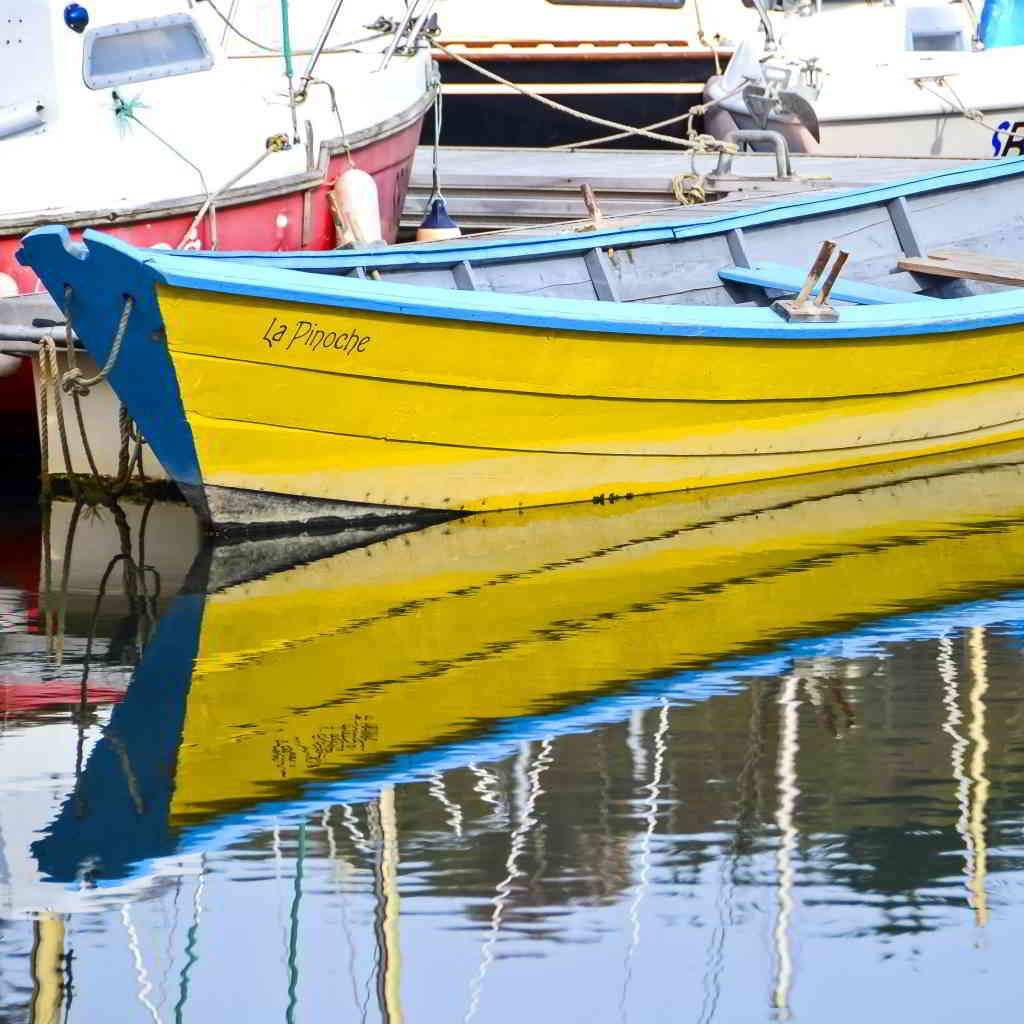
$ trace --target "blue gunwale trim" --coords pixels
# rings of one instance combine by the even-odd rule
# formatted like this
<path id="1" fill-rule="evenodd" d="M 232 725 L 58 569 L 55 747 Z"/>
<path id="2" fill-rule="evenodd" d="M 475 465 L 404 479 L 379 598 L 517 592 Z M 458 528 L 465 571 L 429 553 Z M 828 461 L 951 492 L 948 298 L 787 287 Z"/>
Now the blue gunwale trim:
<path id="1" fill-rule="evenodd" d="M 741 213 L 724 214 L 710 213 L 706 220 L 665 220 L 656 225 L 632 228 L 625 227 L 552 236 L 473 241 L 458 244 L 418 243 L 392 247 L 327 253 L 317 252 L 176 252 L 167 256 L 185 262 L 208 258 L 218 261 L 236 260 L 308 270 L 341 270 L 361 266 L 369 268 L 418 265 L 444 267 L 463 261 L 478 263 L 514 260 L 528 256 L 539 257 L 573 254 L 594 248 L 697 238 L 755 226 L 780 223 L 847 210 L 941 190 L 1024 175 L 1024 156 L 985 162 L 976 167 L 947 170 L 831 196 L 806 195 Z"/>
<path id="2" fill-rule="evenodd" d="M 46 226 L 33 231 L 24 238 L 16 259 L 35 271 L 57 303 L 63 308 L 65 283 L 72 286 L 72 322 L 75 330 L 98 365 L 103 365 L 109 354 L 126 295 L 131 295 L 136 302 L 127 324 L 123 347 L 109 375 L 110 384 L 138 424 L 168 474 L 179 484 L 198 486 L 202 481 L 198 458 L 167 347 L 161 340 L 164 327 L 153 286 L 157 278 L 142 257 L 149 253 L 94 232 L 90 246 L 73 242 L 64 226 Z"/>
<path id="3" fill-rule="evenodd" d="M 913 301 L 899 304 L 844 308 L 837 324 L 786 323 L 768 308 L 710 307 L 644 303 L 615 303 L 436 288 L 307 272 L 315 269 L 416 264 L 442 266 L 463 260 L 538 258 L 589 249 L 597 245 L 617 245 L 720 234 L 737 228 L 781 222 L 884 202 L 895 198 L 1024 175 L 1023 157 L 966 169 L 952 170 L 838 196 L 816 197 L 694 223 L 608 231 L 521 241 L 509 240 L 480 245 L 403 247 L 344 254 L 187 254 L 141 249 L 91 230 L 84 235 L 90 251 L 113 250 L 97 261 L 126 267 L 131 260 L 140 266 L 125 278 L 139 276 L 178 287 L 294 303 L 306 303 L 394 315 L 608 335 L 663 336 L 713 340 L 798 341 L 874 338 L 882 340 L 899 336 L 937 334 L 1015 325 L 1024 321 L 1024 289 L 958 299 Z M 28 234 L 20 257 L 44 277 L 51 261 L 72 258 L 42 242 L 46 228 Z"/>
<path id="4" fill-rule="evenodd" d="M 804 341 L 818 339 L 840 340 L 945 333 L 1017 324 L 1024 321 L 1024 289 L 959 299 L 843 308 L 840 322 L 833 324 L 787 323 L 768 308 L 708 307 L 545 298 L 499 293 L 466 291 L 308 274 L 302 271 L 229 261 L 182 260 L 149 251 L 139 252 L 123 247 L 149 267 L 158 280 L 176 287 L 276 301 L 326 306 L 404 316 L 610 335 L 669 336 L 711 340 L 732 339 Z M 88 245 L 121 245 L 118 241 L 87 231 Z"/>

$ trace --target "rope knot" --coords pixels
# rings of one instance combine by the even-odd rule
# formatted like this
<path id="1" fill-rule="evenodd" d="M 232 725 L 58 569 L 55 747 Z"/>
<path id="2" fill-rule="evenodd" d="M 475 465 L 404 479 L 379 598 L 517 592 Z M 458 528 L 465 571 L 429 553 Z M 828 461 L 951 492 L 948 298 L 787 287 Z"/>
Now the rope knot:
<path id="1" fill-rule="evenodd" d="M 120 318 L 107 360 L 97 374 L 90 378 L 84 378 L 81 369 L 74 365 L 61 376 L 61 388 L 65 393 L 86 396 L 93 386 L 105 380 L 116 364 L 123 342 L 128 322 L 135 303 L 133 296 L 126 295 Z M 73 345 L 70 315 L 70 287 L 66 291 L 67 302 L 69 349 L 73 356 Z"/>
<path id="2" fill-rule="evenodd" d="M 61 387 L 64 392 L 68 394 L 74 393 L 80 396 L 84 396 L 90 393 L 90 388 L 89 383 L 82 380 L 83 376 L 81 369 L 74 367 L 65 372 L 61 379 Z"/>

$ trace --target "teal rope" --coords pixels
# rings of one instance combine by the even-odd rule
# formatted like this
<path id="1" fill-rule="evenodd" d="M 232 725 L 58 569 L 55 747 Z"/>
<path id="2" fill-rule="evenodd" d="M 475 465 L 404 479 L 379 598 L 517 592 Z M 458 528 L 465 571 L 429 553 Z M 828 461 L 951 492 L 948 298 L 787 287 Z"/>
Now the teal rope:
<path id="1" fill-rule="evenodd" d="M 292 55 L 290 40 L 288 0 L 281 0 L 282 30 L 282 50 L 285 62 L 286 75 L 290 80 L 293 76 Z"/>

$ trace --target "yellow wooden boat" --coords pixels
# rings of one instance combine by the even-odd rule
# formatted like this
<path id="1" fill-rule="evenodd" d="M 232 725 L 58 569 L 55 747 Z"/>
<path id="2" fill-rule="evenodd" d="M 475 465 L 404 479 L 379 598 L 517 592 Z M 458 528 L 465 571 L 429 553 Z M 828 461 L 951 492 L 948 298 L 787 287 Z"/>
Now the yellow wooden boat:
<path id="1" fill-rule="evenodd" d="M 783 650 L 786 643 L 852 628 L 892 613 L 987 597 L 1024 584 L 1024 449 L 1004 445 L 971 454 L 989 465 L 963 473 L 966 456 L 924 464 L 931 476 L 913 478 L 907 466 L 874 471 L 870 487 L 830 494 L 863 481 L 859 472 L 720 491 L 646 498 L 627 503 L 467 517 L 255 578 L 238 575 L 241 564 L 262 571 L 252 546 L 215 548 L 160 624 L 131 686 L 90 758 L 75 795 L 34 850 L 50 877 L 73 880 L 86 863 L 95 878 L 122 878 L 140 860 L 238 834 L 270 816 L 368 795 L 384 779 L 404 779 L 442 766 L 499 756 L 501 742 L 628 714 L 637 702 L 674 692 L 681 700 L 739 685 L 746 659 Z M 888 623 L 887 635 L 902 636 L 912 625 Z M 724 679 L 707 673 L 725 661 L 732 665 Z"/>
<path id="2" fill-rule="evenodd" d="M 1022 267 L 983 254 L 1019 255 L 1024 235 L 1006 213 L 1024 196 L 1024 160 L 1011 160 L 851 193 L 685 224 L 601 230 L 544 239 L 485 241 L 348 254 L 253 257 L 172 254 L 136 249 L 94 232 L 75 245 L 61 228 L 41 228 L 25 238 L 20 256 L 70 309 L 74 325 L 160 458 L 202 516 L 215 527 L 509 509 L 777 479 L 963 450 L 1024 436 L 1024 368 Z M 778 294 L 797 291 L 823 240 L 845 239 L 852 256 L 833 285 L 830 304 L 808 298 L 781 317 L 768 304 Z M 950 256 L 950 243 L 974 250 Z"/>

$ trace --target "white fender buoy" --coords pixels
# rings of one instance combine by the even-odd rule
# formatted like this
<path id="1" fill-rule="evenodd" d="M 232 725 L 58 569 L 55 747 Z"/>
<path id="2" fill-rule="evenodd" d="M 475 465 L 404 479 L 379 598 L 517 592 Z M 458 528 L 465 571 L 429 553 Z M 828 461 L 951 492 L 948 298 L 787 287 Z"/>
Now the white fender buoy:
<path id="1" fill-rule="evenodd" d="M 449 215 L 446 203 L 443 197 L 437 196 L 431 200 L 428 206 L 426 216 L 417 230 L 416 240 L 428 242 L 460 237 L 462 233 L 458 225 Z"/>
<path id="2" fill-rule="evenodd" d="M 370 174 L 355 167 L 350 167 L 340 174 L 332 190 L 342 222 L 337 240 L 337 247 L 374 245 L 383 243 L 378 192 L 376 183 Z"/>

